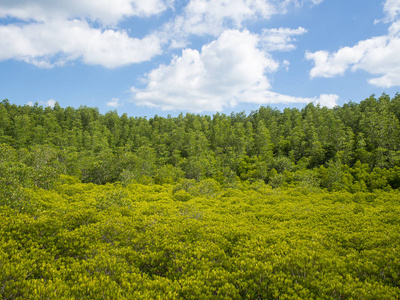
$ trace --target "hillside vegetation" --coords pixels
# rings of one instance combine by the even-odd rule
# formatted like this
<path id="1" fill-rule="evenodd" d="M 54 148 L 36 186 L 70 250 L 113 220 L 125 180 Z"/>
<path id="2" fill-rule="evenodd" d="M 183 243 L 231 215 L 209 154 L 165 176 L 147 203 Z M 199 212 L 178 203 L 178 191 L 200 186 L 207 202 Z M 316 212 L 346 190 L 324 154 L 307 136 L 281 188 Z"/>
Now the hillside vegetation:
<path id="1" fill-rule="evenodd" d="M 383 95 L 378 99 L 371 97 L 359 103 L 351 103 L 331 109 L 310 104 L 303 109 L 286 109 L 282 112 L 265 106 L 247 116 L 243 113 L 211 116 L 188 114 L 175 117 L 134 118 L 112 112 L 103 115 L 95 108 L 16 106 L 5 100 L 0 103 L 0 299 L 399 299 L 400 292 L 400 94 L 393 98 Z"/>
<path id="2" fill-rule="evenodd" d="M 0 105 L 0 141 L 3 145 L 2 154 L 10 163 L 19 162 L 11 174 L 27 171 L 28 176 L 23 176 L 24 184 L 48 188 L 60 174 L 75 176 L 85 183 L 92 182 L 98 184 L 135 181 L 141 183 L 171 183 L 180 178 L 200 180 L 211 178 L 224 185 L 232 183 L 238 179 L 254 181 L 261 180 L 275 187 L 300 183 L 331 190 L 345 190 L 353 192 L 396 188 L 400 186 L 399 170 L 400 164 L 400 94 L 391 99 L 385 94 L 378 99 L 371 97 L 359 103 L 351 103 L 331 109 L 310 104 L 301 110 L 294 108 L 281 111 L 265 106 L 247 116 L 243 113 L 227 115 L 217 113 L 213 116 L 188 114 L 165 118 L 156 116 L 150 119 L 129 117 L 125 114 L 119 116 L 115 111 L 101 115 L 97 109 L 88 107 L 72 108 L 29 106 L 11 105 L 6 99 Z"/>

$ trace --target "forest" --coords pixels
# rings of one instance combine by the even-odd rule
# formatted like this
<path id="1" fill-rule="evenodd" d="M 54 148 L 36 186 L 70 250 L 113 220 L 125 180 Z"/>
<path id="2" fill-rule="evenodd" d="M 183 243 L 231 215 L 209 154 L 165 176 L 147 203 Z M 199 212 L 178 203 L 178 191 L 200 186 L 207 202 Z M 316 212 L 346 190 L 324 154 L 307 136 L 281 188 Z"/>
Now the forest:
<path id="1" fill-rule="evenodd" d="M 0 102 L 0 299 L 399 299 L 400 289 L 400 93 L 392 97 L 384 94 L 379 97 L 372 96 L 358 103 L 352 102 L 331 109 L 310 103 L 302 109 L 287 108 L 282 111 L 269 107 L 262 107 L 248 114 L 242 113 L 204 115 L 186 113 L 175 117 L 132 117 L 112 111 L 102 114 L 95 107 L 48 107 L 11 104 L 7 99 Z"/>

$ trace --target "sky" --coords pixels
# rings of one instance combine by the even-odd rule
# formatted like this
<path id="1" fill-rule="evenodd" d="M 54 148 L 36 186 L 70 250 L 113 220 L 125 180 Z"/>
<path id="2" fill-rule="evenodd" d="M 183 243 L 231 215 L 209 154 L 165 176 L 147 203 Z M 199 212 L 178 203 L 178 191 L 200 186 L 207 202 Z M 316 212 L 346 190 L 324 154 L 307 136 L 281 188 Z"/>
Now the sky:
<path id="1" fill-rule="evenodd" d="M 392 97 L 400 90 L 400 0 L 143 0 L 0 0 L 0 101 L 4 99 L 19 105 L 53 106 L 57 101 L 61 107 L 71 106 L 77 108 L 81 106 L 98 107 L 101 113 L 113 110 L 133 116 L 175 116 L 182 112 L 205 114 L 240 112 L 250 112 L 267 105 L 281 109 L 288 107 L 301 108 L 311 102 L 329 107 L 340 106 L 350 101 L 359 102 L 374 94 L 378 97 L 384 93 Z"/>

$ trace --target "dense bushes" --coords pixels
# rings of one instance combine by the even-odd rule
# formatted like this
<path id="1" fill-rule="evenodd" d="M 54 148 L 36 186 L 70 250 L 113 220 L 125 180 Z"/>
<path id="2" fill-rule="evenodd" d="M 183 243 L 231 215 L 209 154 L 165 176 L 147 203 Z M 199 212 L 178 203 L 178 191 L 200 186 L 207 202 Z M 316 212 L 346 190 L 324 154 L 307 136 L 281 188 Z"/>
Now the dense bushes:
<path id="1" fill-rule="evenodd" d="M 108 184 L 104 185 L 84 184 L 73 178 L 64 176 L 54 183 L 54 189 L 22 188 L 23 203 L 13 209 L 1 195 L 0 219 L 0 299 L 65 299 L 69 298 L 86 299 L 281 299 L 396 299 L 400 293 L 399 279 L 400 273 L 400 196 L 398 192 L 377 191 L 373 193 L 358 192 L 354 194 L 346 192 L 311 192 L 306 189 L 273 189 L 262 182 L 240 184 L 235 188 L 221 188 L 217 182 L 210 180 L 198 182 L 187 180 L 175 185 Z"/>

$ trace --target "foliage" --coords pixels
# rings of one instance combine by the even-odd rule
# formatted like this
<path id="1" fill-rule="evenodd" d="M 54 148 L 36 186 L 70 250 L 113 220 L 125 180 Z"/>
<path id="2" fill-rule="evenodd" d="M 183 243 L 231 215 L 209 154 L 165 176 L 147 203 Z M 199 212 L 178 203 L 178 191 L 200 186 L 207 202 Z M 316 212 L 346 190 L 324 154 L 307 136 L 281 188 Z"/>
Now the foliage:
<path id="1" fill-rule="evenodd" d="M 400 193 L 391 191 L 361 192 L 308 192 L 299 188 L 273 189 L 261 181 L 242 185 L 239 189 L 221 188 L 217 182 L 208 179 L 200 182 L 186 180 L 175 186 L 167 185 L 116 184 L 96 185 L 63 176 L 51 191 L 36 187 L 23 188 L 26 207 L 14 208 L 3 201 L 0 207 L 0 299 L 104 299 L 311 299 L 396 299 L 400 293 Z M 189 196 L 182 202 L 183 193 Z"/>
<path id="2" fill-rule="evenodd" d="M 353 102 L 331 109 L 310 104 L 301 110 L 295 108 L 279 111 L 270 107 L 263 107 L 247 116 L 243 113 L 227 115 L 218 113 L 212 116 L 188 114 L 165 118 L 157 116 L 149 119 L 128 117 L 125 113 L 120 117 L 115 111 L 101 115 L 97 109 L 83 106 L 77 109 L 70 107 L 62 108 L 57 104 L 53 108 L 37 106 L 16 106 L 5 100 L 0 103 L 0 142 L 7 153 L 17 151 L 12 156 L 19 165 L 15 170 L 2 171 L 15 174 L 24 170 L 30 174 L 29 179 L 25 176 L 24 181 L 41 188 L 50 189 L 60 174 L 78 177 L 82 182 L 104 184 L 120 181 L 124 183 L 134 182 L 163 184 L 176 182 L 183 178 L 199 180 L 211 178 L 224 185 L 233 184 L 239 179 L 252 181 L 263 180 L 274 187 L 291 185 L 305 181 L 292 180 L 302 170 L 309 170 L 307 177 L 313 179 L 313 189 L 319 181 L 319 187 L 330 190 L 369 191 L 376 189 L 397 189 L 400 184 L 396 171 L 400 166 L 400 94 L 391 99 L 384 94 L 378 98 L 372 96 L 358 104 Z M 360 167 L 369 174 L 361 179 L 354 177 Z"/>

